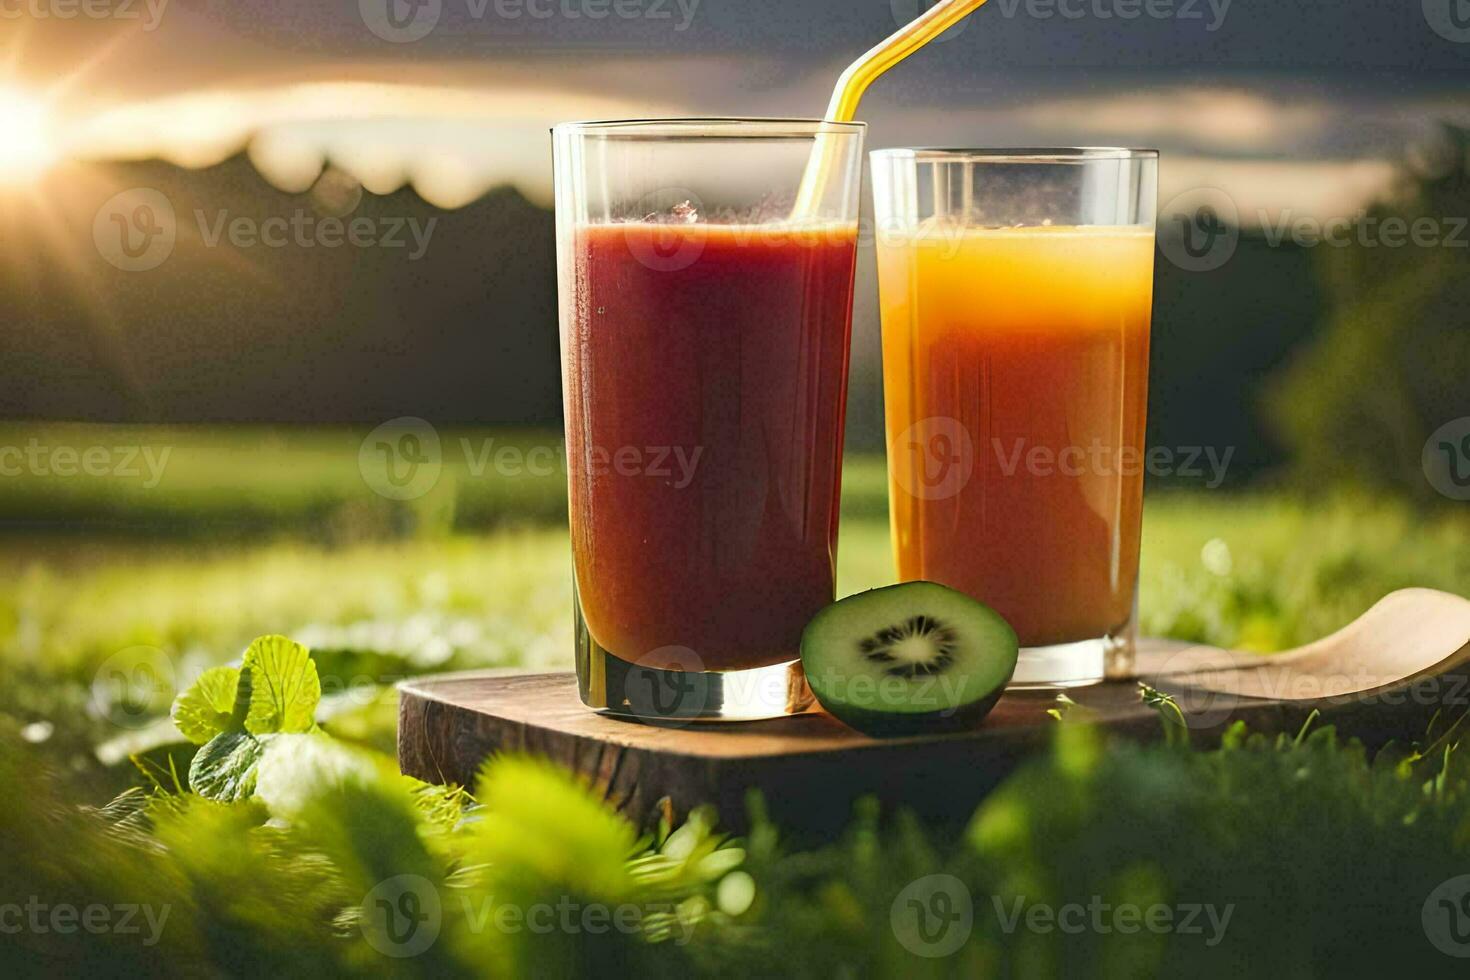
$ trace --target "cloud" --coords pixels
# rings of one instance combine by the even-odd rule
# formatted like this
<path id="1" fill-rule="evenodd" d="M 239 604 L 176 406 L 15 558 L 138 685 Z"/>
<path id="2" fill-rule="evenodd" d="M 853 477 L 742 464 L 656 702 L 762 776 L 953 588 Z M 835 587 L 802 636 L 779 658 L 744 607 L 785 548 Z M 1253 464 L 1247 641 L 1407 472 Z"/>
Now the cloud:
<path id="1" fill-rule="evenodd" d="M 112 108 L 73 124 L 65 135 L 64 148 L 72 158 L 99 160 L 160 158 L 191 168 L 210 166 L 246 148 L 261 174 L 284 191 L 304 191 L 329 163 L 355 176 L 372 192 L 385 195 L 407 184 L 432 204 L 458 208 L 493 187 L 510 182 L 543 204 L 550 200 L 549 125 L 560 120 L 678 114 L 676 107 L 638 100 L 519 86 L 512 91 L 358 82 L 318 82 L 259 89 L 181 95 Z"/>
<path id="2" fill-rule="evenodd" d="M 1168 217 L 1171 202 L 1180 201 L 1180 213 L 1193 213 L 1192 192 L 1205 188 L 1223 189 L 1236 207 L 1238 224 L 1249 229 L 1273 225 L 1286 219 L 1349 217 L 1386 192 L 1398 171 L 1395 163 L 1384 160 L 1243 160 L 1238 158 L 1167 155 L 1160 159 L 1160 217 Z"/>
<path id="3" fill-rule="evenodd" d="M 371 192 L 384 195 L 409 184 L 427 201 L 446 208 L 462 206 L 493 187 L 511 183 L 536 202 L 549 205 L 551 192 L 548 126 L 570 119 L 623 118 L 697 114 L 708 109 L 669 87 L 661 97 L 574 90 L 564 76 L 557 87 L 523 81 L 456 86 L 358 81 L 310 81 L 174 95 L 106 109 L 72 124 L 64 147 L 71 156 L 94 159 L 163 158 L 187 167 L 208 166 L 244 149 L 266 179 L 285 191 L 305 191 L 328 164 L 353 175 Z M 1384 101 L 1368 105 L 1297 96 L 1286 102 L 1247 88 L 1198 87 L 1189 89 L 1142 88 L 1077 96 L 1040 96 L 998 107 L 915 108 L 872 100 L 861 113 L 870 123 L 870 145 L 1153 145 L 1163 150 L 1161 201 L 1195 186 L 1220 187 L 1236 199 L 1244 222 L 1276 219 L 1282 212 L 1323 218 L 1352 213 L 1386 188 L 1399 155 L 1428 121 L 1465 108 L 1457 102 Z M 797 114 L 813 93 L 808 79 L 759 93 L 726 92 L 725 103 L 748 98 L 754 113 Z M 727 76 L 731 66 L 716 62 L 699 81 L 707 85 Z M 1364 136 L 1364 119 L 1373 119 L 1371 141 Z"/>
<path id="4" fill-rule="evenodd" d="M 1129 133 L 1136 142 L 1181 144 L 1235 153 L 1251 150 L 1273 154 L 1319 139 L 1324 129 L 1332 125 L 1334 114 L 1324 102 L 1296 99 L 1282 103 L 1255 92 L 1237 89 L 1199 88 L 1137 91 L 1102 97 L 1054 99 L 1029 105 L 1023 110 L 1031 125 L 1091 134 Z"/>

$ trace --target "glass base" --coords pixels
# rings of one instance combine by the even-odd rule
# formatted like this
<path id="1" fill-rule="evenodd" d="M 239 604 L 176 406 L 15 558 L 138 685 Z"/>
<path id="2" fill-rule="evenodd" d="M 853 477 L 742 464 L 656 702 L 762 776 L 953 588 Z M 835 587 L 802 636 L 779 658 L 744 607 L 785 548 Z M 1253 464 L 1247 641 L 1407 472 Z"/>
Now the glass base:
<path id="1" fill-rule="evenodd" d="M 579 693 L 584 704 L 602 713 L 675 727 L 692 723 L 748 721 L 781 717 L 799 713 L 810 707 L 814 700 L 798 660 L 744 670 L 714 671 L 659 669 L 621 660 L 584 636 L 579 638 L 576 663 Z"/>
<path id="2" fill-rule="evenodd" d="M 1086 686 L 1112 679 L 1132 677 L 1134 665 L 1135 635 L 1131 620 L 1124 628 L 1098 638 L 1068 643 L 1034 647 L 1024 647 L 1020 650 L 1017 668 L 1008 689 L 1021 690 L 1068 688 Z"/>

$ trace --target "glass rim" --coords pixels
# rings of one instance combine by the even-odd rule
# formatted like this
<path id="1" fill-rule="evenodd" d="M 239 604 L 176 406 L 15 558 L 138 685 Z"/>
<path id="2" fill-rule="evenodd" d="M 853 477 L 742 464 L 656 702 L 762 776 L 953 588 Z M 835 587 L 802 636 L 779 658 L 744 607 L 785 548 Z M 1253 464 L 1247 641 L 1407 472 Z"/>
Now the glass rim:
<path id="1" fill-rule="evenodd" d="M 790 117 L 711 117 L 678 117 L 574 121 L 559 123 L 550 128 L 556 135 L 570 134 L 599 136 L 607 138 L 753 139 L 808 139 L 820 135 L 859 136 L 867 130 L 867 123 L 858 121 L 847 122 L 814 118 Z"/>
<path id="2" fill-rule="evenodd" d="M 870 158 L 877 160 L 912 160 L 930 162 L 1073 164 L 1104 160 L 1156 160 L 1160 157 L 1158 149 L 1134 147 L 1086 146 L 1082 147 L 1026 147 L 1004 148 L 922 147 L 898 147 L 877 149 L 870 152 Z"/>

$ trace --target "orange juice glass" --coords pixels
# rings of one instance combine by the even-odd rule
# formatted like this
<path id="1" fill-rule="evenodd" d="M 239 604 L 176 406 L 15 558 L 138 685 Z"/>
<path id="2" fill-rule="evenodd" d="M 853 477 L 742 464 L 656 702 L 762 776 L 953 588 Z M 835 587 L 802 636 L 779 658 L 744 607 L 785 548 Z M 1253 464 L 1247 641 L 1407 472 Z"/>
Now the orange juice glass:
<path id="1" fill-rule="evenodd" d="M 936 581 L 967 593 L 996 609 L 1015 629 L 1024 647 L 1013 686 L 1076 686 L 1126 674 L 1132 666 L 1139 556 L 1158 153 L 1147 150 L 1092 148 L 1061 150 L 885 150 L 872 153 L 882 325 L 892 538 L 899 579 Z"/>

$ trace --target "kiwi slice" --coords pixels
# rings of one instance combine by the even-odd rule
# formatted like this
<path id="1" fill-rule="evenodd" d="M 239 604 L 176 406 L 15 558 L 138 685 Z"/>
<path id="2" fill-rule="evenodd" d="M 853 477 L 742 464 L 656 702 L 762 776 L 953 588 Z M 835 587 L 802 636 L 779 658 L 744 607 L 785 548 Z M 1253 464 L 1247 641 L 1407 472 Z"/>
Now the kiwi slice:
<path id="1" fill-rule="evenodd" d="M 911 734 L 969 728 L 991 710 L 1016 670 L 1019 640 L 1010 625 L 990 608 L 964 594 L 936 583 L 917 581 L 876 589 L 845 598 L 821 610 L 804 629 L 800 654 L 808 683 L 824 709 L 856 729 L 877 734 Z"/>

